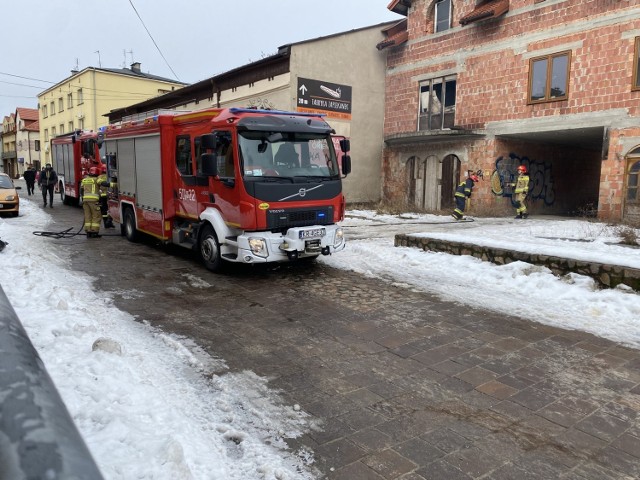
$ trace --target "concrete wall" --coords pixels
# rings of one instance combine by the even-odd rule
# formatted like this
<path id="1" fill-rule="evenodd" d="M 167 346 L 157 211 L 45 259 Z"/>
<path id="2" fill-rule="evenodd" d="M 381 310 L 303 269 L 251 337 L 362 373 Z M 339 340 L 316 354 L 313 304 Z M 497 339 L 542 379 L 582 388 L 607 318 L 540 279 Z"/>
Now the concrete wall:
<path id="1" fill-rule="evenodd" d="M 386 52 L 377 50 L 375 45 L 384 39 L 380 25 L 293 45 L 291 53 L 291 87 L 289 91 L 291 108 L 296 108 L 297 82 L 298 77 L 313 79 L 352 87 L 352 120 L 333 119 L 330 113 L 327 120 L 339 135 L 343 135 L 351 139 L 352 173 L 343 182 L 347 202 L 376 202 L 380 200 L 381 190 L 380 172 L 383 143 L 383 133 L 385 86 Z"/>

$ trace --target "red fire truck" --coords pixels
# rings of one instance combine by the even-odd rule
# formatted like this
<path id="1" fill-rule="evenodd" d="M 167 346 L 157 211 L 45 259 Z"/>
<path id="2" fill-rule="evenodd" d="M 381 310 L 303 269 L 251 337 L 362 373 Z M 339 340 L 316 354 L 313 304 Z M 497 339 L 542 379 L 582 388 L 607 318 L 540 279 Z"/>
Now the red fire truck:
<path id="1" fill-rule="evenodd" d="M 93 131 L 78 131 L 58 136 L 51 140 L 52 165 L 58 176 L 58 184 L 57 189 L 64 204 L 79 204 L 82 196 L 80 185 L 82 179 L 91 166 L 100 166 L 101 158 L 99 144 L 98 133 Z"/>
<path id="2" fill-rule="evenodd" d="M 162 241 L 196 250 L 209 270 L 218 271 L 226 262 L 253 263 L 282 262 L 331 254 L 345 248 L 344 230 L 336 224 L 344 218 L 345 202 L 340 179 L 350 173 L 349 140 L 342 137 L 338 142 L 340 153 L 336 154 L 332 129 L 320 114 L 235 108 L 184 113 L 174 112 L 145 117 L 108 126 L 104 132 L 104 148 L 111 185 L 109 213 L 121 226 L 122 233 L 132 242 L 143 232 Z"/>

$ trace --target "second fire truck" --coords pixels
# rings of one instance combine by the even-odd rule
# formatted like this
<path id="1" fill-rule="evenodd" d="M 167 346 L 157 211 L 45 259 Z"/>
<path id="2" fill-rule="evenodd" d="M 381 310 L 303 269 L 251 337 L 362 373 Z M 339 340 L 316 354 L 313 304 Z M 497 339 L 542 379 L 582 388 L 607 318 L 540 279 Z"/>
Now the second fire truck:
<path id="1" fill-rule="evenodd" d="M 351 170 L 348 139 L 335 140 L 334 132 L 321 115 L 267 110 L 231 108 L 145 116 L 105 127 L 103 147 L 111 183 L 110 214 L 130 241 L 136 241 L 140 233 L 151 235 L 161 241 L 196 250 L 207 268 L 217 272 L 227 261 L 247 264 L 291 261 L 331 254 L 345 248 L 343 230 L 337 223 L 344 218 L 345 204 L 341 181 Z M 334 142 L 340 147 L 337 155 Z"/>

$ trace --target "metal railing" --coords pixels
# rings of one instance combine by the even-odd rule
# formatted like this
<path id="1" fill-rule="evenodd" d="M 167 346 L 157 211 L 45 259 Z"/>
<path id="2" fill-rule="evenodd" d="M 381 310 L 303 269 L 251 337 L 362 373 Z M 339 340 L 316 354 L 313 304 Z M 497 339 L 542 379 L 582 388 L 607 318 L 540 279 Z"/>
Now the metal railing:
<path id="1" fill-rule="evenodd" d="M 103 480 L 101 474 L 43 364 L 1 286 L 0 287 L 0 480 L 41 479 Z"/>

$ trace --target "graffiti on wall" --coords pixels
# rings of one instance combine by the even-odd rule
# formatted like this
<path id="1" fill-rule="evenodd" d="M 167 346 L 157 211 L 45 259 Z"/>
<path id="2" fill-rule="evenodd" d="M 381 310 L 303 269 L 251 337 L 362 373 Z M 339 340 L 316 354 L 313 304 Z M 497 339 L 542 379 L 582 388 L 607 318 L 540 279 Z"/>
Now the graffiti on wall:
<path id="1" fill-rule="evenodd" d="M 533 161 L 526 157 L 518 157 L 515 153 L 511 153 L 507 156 L 501 156 L 496 159 L 495 165 L 495 169 L 491 177 L 491 184 L 492 192 L 496 195 L 508 197 L 512 197 L 513 190 L 513 186 L 516 181 L 517 173 L 517 166 L 522 165 L 527 167 L 530 179 L 529 194 L 528 198 L 535 200 L 542 200 L 546 206 L 554 205 L 555 199 L 555 191 L 551 164 L 543 161 Z"/>

